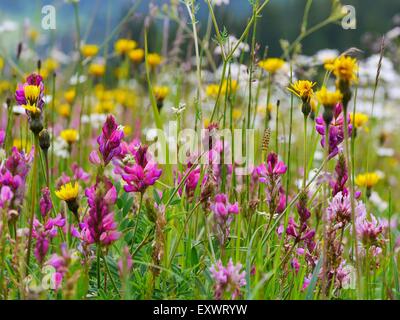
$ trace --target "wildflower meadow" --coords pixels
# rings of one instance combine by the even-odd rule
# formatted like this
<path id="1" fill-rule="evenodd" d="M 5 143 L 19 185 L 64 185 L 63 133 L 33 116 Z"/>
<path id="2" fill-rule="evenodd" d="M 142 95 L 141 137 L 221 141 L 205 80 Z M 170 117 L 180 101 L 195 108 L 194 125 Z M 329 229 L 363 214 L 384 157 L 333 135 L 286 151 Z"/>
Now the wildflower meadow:
<path id="1" fill-rule="evenodd" d="M 268 34 L 258 23 L 276 0 L 240 0 L 249 12 L 244 24 L 233 33 L 220 19 L 219 13 L 233 0 L 130 1 L 128 8 L 114 25 L 104 15 L 102 25 L 93 22 L 96 15 L 95 0 L 92 15 L 79 12 L 85 0 L 57 1 L 34 14 L 41 16 L 37 24 L 1 19 L 0 30 L 0 299 L 9 300 L 396 300 L 400 298 L 400 165 L 400 21 L 375 39 L 371 51 L 352 45 L 345 50 L 324 47 L 306 55 L 304 42 L 328 26 L 336 25 L 339 38 L 351 25 L 352 11 L 340 0 L 321 0 L 329 12 L 311 23 L 308 16 L 316 14 L 313 0 L 304 1 L 297 38 L 279 41 L 279 54 L 271 53 L 268 45 L 261 45 L 257 39 Z M 73 12 L 67 28 L 70 37 L 62 38 L 58 30 L 64 9 Z M 101 32 L 100 41 L 90 41 L 90 32 Z"/>

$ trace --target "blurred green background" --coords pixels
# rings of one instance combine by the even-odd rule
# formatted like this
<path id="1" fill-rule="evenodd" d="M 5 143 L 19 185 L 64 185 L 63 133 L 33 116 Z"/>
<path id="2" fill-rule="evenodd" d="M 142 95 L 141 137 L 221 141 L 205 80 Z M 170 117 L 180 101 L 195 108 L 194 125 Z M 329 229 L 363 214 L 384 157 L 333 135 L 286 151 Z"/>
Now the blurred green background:
<path id="1" fill-rule="evenodd" d="M 303 41 L 303 53 L 310 54 L 324 48 L 335 48 L 342 50 L 355 46 L 365 50 L 366 46 L 365 42 L 366 34 L 378 36 L 384 33 L 398 23 L 400 12 L 400 0 L 342 0 L 343 4 L 354 5 L 357 15 L 357 28 L 353 30 L 345 30 L 339 25 L 332 25 L 327 27 Z M 22 23 L 28 19 L 31 26 L 49 37 L 53 43 L 64 50 L 71 49 L 74 37 L 75 28 L 73 7 L 64 0 L 0 0 L 0 20 L 14 20 Z M 271 0 L 265 10 L 259 22 L 258 33 L 258 42 L 264 47 L 268 44 L 271 56 L 281 54 L 279 39 L 287 39 L 291 42 L 298 34 L 306 0 Z M 113 28 L 136 0 L 81 0 L 79 5 L 83 34 L 92 25 L 87 35 L 88 42 L 101 42 L 104 38 L 106 33 Z M 229 6 L 217 7 L 216 12 L 220 25 L 226 27 L 230 34 L 239 36 L 242 31 L 251 12 L 251 8 L 248 0 L 230 0 Z M 170 1 L 166 0 L 145 1 L 141 3 L 139 11 L 123 31 L 124 34 L 140 40 L 142 22 L 149 9 L 149 3 L 161 6 Z M 56 7 L 57 17 L 57 28 L 55 32 L 43 31 L 40 27 L 42 5 L 51 4 Z M 310 14 L 310 25 L 322 20 L 329 14 L 331 0 L 314 0 Z M 160 49 L 163 29 L 162 21 L 153 23 L 152 50 Z M 207 7 L 204 0 L 199 0 L 199 9 L 198 16 L 202 32 L 204 32 L 207 18 Z M 171 37 L 175 32 L 173 25 L 170 29 Z M 156 31 L 158 36 L 153 36 Z"/>

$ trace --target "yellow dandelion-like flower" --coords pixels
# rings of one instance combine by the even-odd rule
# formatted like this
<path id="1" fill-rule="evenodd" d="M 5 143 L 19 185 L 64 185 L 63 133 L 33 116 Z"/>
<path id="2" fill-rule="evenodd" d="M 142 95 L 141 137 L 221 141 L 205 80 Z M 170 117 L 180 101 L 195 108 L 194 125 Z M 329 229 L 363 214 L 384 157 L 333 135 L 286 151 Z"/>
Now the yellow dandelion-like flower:
<path id="1" fill-rule="evenodd" d="M 343 96 L 340 91 L 336 90 L 337 91 L 328 91 L 326 87 L 322 87 L 319 91 L 316 92 L 316 97 L 319 102 L 326 107 L 332 107 L 334 106 L 342 100 Z"/>
<path id="2" fill-rule="evenodd" d="M 41 112 L 41 110 L 40 109 L 35 106 L 37 105 L 31 105 L 27 104 L 29 105 L 22 105 L 23 108 L 28 111 L 34 114 L 37 114 Z"/>
<path id="3" fill-rule="evenodd" d="M 24 92 L 25 98 L 29 101 L 33 103 L 36 102 L 39 96 L 40 92 L 40 88 L 39 86 L 31 85 L 26 85 L 24 88 Z"/>
<path id="4" fill-rule="evenodd" d="M 358 81 L 357 80 L 357 73 L 358 69 L 357 60 L 354 58 L 347 56 L 340 56 L 334 60 L 332 69 L 333 73 L 336 77 L 339 80 L 343 80 L 349 82 L 349 83 Z"/>
<path id="5" fill-rule="evenodd" d="M 211 84 L 206 87 L 206 95 L 213 98 L 217 97 L 219 90 L 219 85 L 215 84 Z"/>
<path id="6" fill-rule="evenodd" d="M 149 53 L 147 56 L 147 61 L 150 66 L 150 67 L 154 68 L 161 64 L 161 63 L 163 59 L 159 54 L 155 53 Z"/>
<path id="7" fill-rule="evenodd" d="M 163 101 L 169 93 L 169 88 L 166 86 L 155 86 L 153 89 L 154 94 L 156 99 L 159 101 Z"/>
<path id="8" fill-rule="evenodd" d="M 96 112 L 102 114 L 106 114 L 110 113 L 115 109 L 115 105 L 113 101 L 111 100 L 106 100 L 101 102 L 97 105 L 96 106 Z"/>
<path id="9" fill-rule="evenodd" d="M 70 116 L 71 112 L 71 108 L 69 104 L 62 104 L 57 108 L 57 112 L 63 117 L 67 117 L 66 118 Z"/>
<path id="10" fill-rule="evenodd" d="M 13 142 L 13 147 L 15 147 L 20 151 L 24 151 L 31 150 L 32 145 L 30 141 L 23 139 L 25 140 L 18 139 L 14 139 Z"/>
<path id="11" fill-rule="evenodd" d="M 78 132 L 77 130 L 73 129 L 68 129 L 61 131 L 60 135 L 62 139 L 68 143 L 69 144 L 71 144 L 77 141 L 79 137 Z"/>
<path id="12" fill-rule="evenodd" d="M 72 104 L 76 96 L 76 92 L 73 88 L 68 90 L 64 93 L 64 97 L 66 101 L 70 104 Z"/>
<path id="13" fill-rule="evenodd" d="M 369 118 L 366 114 L 362 113 L 354 113 L 356 114 L 350 113 L 350 119 L 351 123 L 355 128 L 359 128 L 362 127 L 368 122 Z"/>
<path id="14" fill-rule="evenodd" d="M 123 131 L 125 136 L 129 136 L 132 132 L 132 127 L 128 125 L 127 125 L 123 127 Z"/>
<path id="15" fill-rule="evenodd" d="M 142 62 L 144 58 L 144 54 L 145 54 L 143 49 L 139 48 L 137 49 L 131 50 L 128 55 L 132 62 L 136 63 L 140 63 Z"/>
<path id="16" fill-rule="evenodd" d="M 316 84 L 317 83 L 306 80 L 299 80 L 292 84 L 288 87 L 288 90 L 300 98 L 304 101 L 310 101 L 314 94 L 313 88 Z"/>
<path id="17" fill-rule="evenodd" d="M 137 44 L 134 40 L 127 39 L 121 38 L 123 39 L 118 39 L 114 45 L 114 49 L 116 53 L 121 55 L 129 52 L 136 48 Z"/>
<path id="18" fill-rule="evenodd" d="M 0 57 L 0 72 L 4 67 L 4 61 L 2 57 Z"/>
<path id="19" fill-rule="evenodd" d="M 85 57 L 92 57 L 97 55 L 99 50 L 99 48 L 97 45 L 93 44 L 84 44 L 86 45 L 82 45 L 81 50 L 81 54 Z"/>
<path id="20" fill-rule="evenodd" d="M 236 80 L 232 80 L 230 81 L 224 80 L 222 84 L 221 89 L 220 96 L 225 96 L 225 95 L 228 89 L 228 93 L 234 93 L 237 91 L 238 87 L 239 86 L 237 81 Z M 218 96 L 219 88 L 220 88 L 219 84 L 211 84 L 206 87 L 206 95 L 210 97 L 215 98 Z"/>
<path id="21" fill-rule="evenodd" d="M 69 183 L 68 183 L 64 185 L 63 184 L 59 190 L 55 191 L 55 193 L 58 198 L 67 202 L 75 200 L 77 198 L 79 190 L 79 186 L 77 182 L 73 183 L 75 184 Z"/>
<path id="22" fill-rule="evenodd" d="M 11 85 L 9 81 L 4 80 L 0 80 L 0 93 L 2 93 L 10 89 L 11 87 Z"/>
<path id="23" fill-rule="evenodd" d="M 90 64 L 88 71 L 91 75 L 99 77 L 104 75 L 106 68 L 107 67 L 103 64 L 95 63 L 91 63 L 93 64 Z"/>
<path id="24" fill-rule="evenodd" d="M 380 176 L 375 172 L 367 172 L 369 173 L 360 174 L 356 177 L 355 182 L 357 186 L 371 188 L 376 185 L 379 181 L 380 180 Z"/>
<path id="25" fill-rule="evenodd" d="M 280 70 L 283 66 L 284 66 L 285 62 L 283 59 L 277 58 L 268 58 L 264 60 L 263 60 L 258 63 L 259 67 L 260 67 L 269 73 L 273 74 Z"/>
<path id="26" fill-rule="evenodd" d="M 51 72 L 59 68 L 59 62 L 52 58 L 49 58 L 45 60 L 43 64 L 43 68 L 46 69 L 47 72 Z"/>

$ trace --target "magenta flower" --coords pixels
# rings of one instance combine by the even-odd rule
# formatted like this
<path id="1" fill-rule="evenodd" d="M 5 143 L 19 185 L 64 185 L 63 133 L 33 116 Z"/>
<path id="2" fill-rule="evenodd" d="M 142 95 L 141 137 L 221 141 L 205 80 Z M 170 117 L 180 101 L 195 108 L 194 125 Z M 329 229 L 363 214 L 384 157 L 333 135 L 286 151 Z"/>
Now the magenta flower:
<path id="1" fill-rule="evenodd" d="M 103 160 L 105 166 L 115 157 L 119 155 L 121 151 L 121 147 L 120 145 L 122 140 L 124 136 L 123 128 L 116 123 L 114 116 L 108 115 L 102 129 L 102 134 L 98 137 L 97 141 L 99 145 L 99 150 Z"/>
<path id="2" fill-rule="evenodd" d="M 116 231 L 117 227 L 114 217 L 114 213 L 112 210 L 117 198 L 117 193 L 115 188 L 111 182 L 108 179 L 104 178 L 91 187 L 86 189 L 85 194 L 88 199 L 89 210 L 88 215 L 83 224 L 83 229 L 82 231 L 84 240 L 88 243 L 91 244 L 95 243 L 107 246 L 114 242 L 120 237 L 120 233 Z"/>
<path id="3" fill-rule="evenodd" d="M 40 206 L 40 211 L 43 218 L 45 218 L 51 210 L 53 206 L 52 205 L 52 201 L 50 196 L 50 192 L 48 188 L 46 187 L 44 187 L 41 192 L 42 195 L 39 202 Z"/>
<path id="4" fill-rule="evenodd" d="M 46 265 L 49 265 L 55 268 L 56 271 L 53 276 L 53 281 L 55 288 L 53 289 L 59 289 L 61 285 L 64 276 L 68 271 L 68 267 L 70 263 L 71 259 L 71 253 L 68 251 L 67 246 L 64 242 L 62 245 L 61 243 L 61 255 L 53 254 L 50 259 L 46 262 Z"/>
<path id="5" fill-rule="evenodd" d="M 240 294 L 240 288 L 246 285 L 245 275 L 246 276 L 245 271 L 241 272 L 243 266 L 239 263 L 235 265 L 233 264 L 232 259 L 230 259 L 227 266 L 223 266 L 222 261 L 220 260 L 210 268 L 211 274 L 215 282 L 214 289 L 215 287 L 215 299 L 220 300 L 230 295 L 230 299 L 236 299 Z"/>
<path id="6" fill-rule="evenodd" d="M 155 183 L 160 177 L 163 171 L 157 167 L 157 163 L 150 158 L 150 154 L 147 152 L 148 146 L 139 146 L 134 155 L 135 163 L 125 165 L 124 170 L 124 174 L 122 174 L 123 180 L 127 183 L 124 187 L 125 192 L 137 192 L 144 193 L 147 187 L 154 185 Z"/>
<path id="7" fill-rule="evenodd" d="M 44 103 L 44 85 L 42 77 L 37 74 L 33 73 L 26 78 L 26 82 L 22 84 L 18 84 L 17 89 L 15 93 L 15 97 L 17 104 L 22 105 L 28 105 L 35 106 L 41 110 L 42 110 Z M 30 86 L 35 86 L 39 87 L 40 92 L 38 96 L 37 100 L 32 101 L 31 102 L 30 97 L 26 97 L 25 92 L 25 87 L 29 85 Z M 28 110 L 27 113 L 29 112 Z"/>
<path id="8" fill-rule="evenodd" d="M 341 191 L 334 196 L 334 197 L 329 203 L 329 205 L 327 209 L 327 213 L 328 219 L 331 222 L 337 221 L 337 222 L 341 223 L 341 227 L 342 227 L 349 222 L 350 222 L 351 218 L 351 204 L 349 195 L 343 195 Z"/>
<path id="9" fill-rule="evenodd" d="M 48 251 L 50 242 L 52 238 L 54 238 L 57 234 L 57 227 L 63 228 L 65 224 L 65 219 L 59 214 L 56 218 L 50 219 L 43 225 L 35 217 L 33 224 L 33 229 L 32 235 L 35 240 L 36 238 L 36 243 L 34 251 L 34 254 L 39 263 L 42 264 Z"/>
<path id="10" fill-rule="evenodd" d="M 8 159 L 2 164 L 0 164 L 0 186 L 8 186 L 11 190 L 14 195 L 11 205 L 14 209 L 20 210 L 20 205 L 23 201 L 25 193 L 25 184 L 26 178 L 30 168 L 30 164 L 32 161 L 32 153 L 27 155 L 23 152 L 19 152 L 17 148 L 13 147 L 10 155 Z"/>
<path id="11" fill-rule="evenodd" d="M 370 214 L 370 219 L 367 219 L 367 213 L 364 207 L 358 210 L 358 215 L 356 219 L 356 224 L 355 222 L 357 236 L 359 237 L 364 245 L 373 245 L 377 244 L 379 235 L 381 235 L 383 231 L 383 225 L 380 220 L 379 222 L 374 215 Z"/>
<path id="12" fill-rule="evenodd" d="M 2 186 L 0 189 L 0 208 L 5 208 L 11 200 L 13 197 L 13 193 L 10 188 L 11 187 L 6 186 Z"/>
<path id="13" fill-rule="evenodd" d="M 74 175 L 74 180 L 79 181 L 88 182 L 90 179 L 90 175 L 86 172 L 82 169 L 84 168 L 79 167 L 77 163 L 73 163 L 71 166 L 72 171 Z"/>
<path id="14" fill-rule="evenodd" d="M 218 237 L 221 244 L 224 244 L 228 238 L 230 233 L 230 225 L 233 219 L 233 215 L 238 214 L 239 210 L 238 203 L 232 204 L 228 202 L 228 197 L 224 194 L 219 194 L 215 196 L 214 204 L 213 202 L 210 207 L 214 214 L 214 218 L 216 222 Z"/>
<path id="15" fill-rule="evenodd" d="M 191 169 L 194 164 L 193 164 L 189 162 L 186 169 L 182 174 L 178 172 L 178 176 L 177 183 L 179 185 L 183 178 L 187 176 L 186 180 L 184 183 L 184 188 L 183 187 L 178 190 L 179 195 L 182 195 L 183 191 L 183 189 L 185 189 L 186 193 L 188 197 L 192 197 L 197 186 L 199 182 L 201 170 L 199 166 L 197 166 L 190 172 Z"/>
<path id="16" fill-rule="evenodd" d="M 344 117 L 342 111 L 342 104 L 337 104 L 335 108 L 334 117 L 329 127 L 329 135 L 328 139 L 329 145 L 329 160 L 335 156 L 339 153 L 339 145 L 343 142 L 344 138 Z M 316 129 L 318 133 L 322 136 L 321 141 L 321 146 L 325 149 L 325 130 L 326 126 L 324 120 L 322 116 L 316 118 Z M 352 126 L 350 123 L 350 117 L 348 114 L 348 132 L 350 137 L 352 130 Z"/>
<path id="17" fill-rule="evenodd" d="M 281 182 L 281 176 L 287 172 L 287 168 L 284 162 L 278 160 L 278 155 L 271 151 L 267 158 L 267 164 L 262 164 L 255 168 L 253 175 L 257 175 L 260 182 L 266 185 L 265 192 L 266 190 L 266 198 L 269 208 L 271 214 L 279 213 L 283 212 L 286 206 L 286 196 L 285 192 L 282 187 Z"/>

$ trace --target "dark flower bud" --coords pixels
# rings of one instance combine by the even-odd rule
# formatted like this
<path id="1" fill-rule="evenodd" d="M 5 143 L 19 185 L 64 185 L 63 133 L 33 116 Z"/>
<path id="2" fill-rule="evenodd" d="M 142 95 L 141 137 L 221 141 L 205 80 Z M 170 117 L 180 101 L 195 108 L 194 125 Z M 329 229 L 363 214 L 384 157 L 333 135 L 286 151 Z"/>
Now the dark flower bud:
<path id="1" fill-rule="evenodd" d="M 46 153 L 50 146 L 50 137 L 49 133 L 47 129 L 43 129 L 39 134 L 39 144 L 41 149 Z"/>
<path id="2" fill-rule="evenodd" d="M 20 60 L 19 59 L 21 55 L 23 46 L 22 43 L 23 42 L 19 42 L 17 47 L 17 51 L 16 60 Z"/>
<path id="3" fill-rule="evenodd" d="M 326 125 L 329 126 L 332 121 L 334 116 L 333 111 L 333 105 L 332 107 L 328 106 L 325 106 L 324 109 L 323 115 L 323 119 Z"/>
<path id="4" fill-rule="evenodd" d="M 37 135 L 44 129 L 42 120 L 39 115 L 39 117 L 33 117 L 31 118 L 29 123 L 30 125 L 30 130 L 36 135 Z"/>

